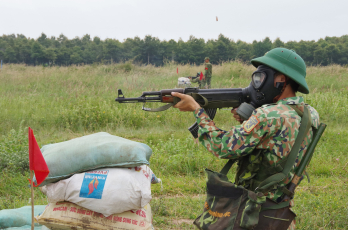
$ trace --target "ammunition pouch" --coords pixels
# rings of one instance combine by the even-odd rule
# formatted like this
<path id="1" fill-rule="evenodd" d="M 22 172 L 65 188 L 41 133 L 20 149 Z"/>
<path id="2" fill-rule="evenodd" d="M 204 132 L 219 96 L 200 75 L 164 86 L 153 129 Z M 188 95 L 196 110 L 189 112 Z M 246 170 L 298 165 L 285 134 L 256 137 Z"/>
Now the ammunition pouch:
<path id="1" fill-rule="evenodd" d="M 207 197 L 204 206 L 203 212 L 194 222 L 198 229 L 211 230 L 238 230 L 247 229 L 262 230 L 267 229 L 286 230 L 296 216 L 289 208 L 289 202 L 285 202 L 278 204 L 271 200 L 265 197 L 263 193 L 259 192 L 258 193 L 248 190 L 241 186 L 238 186 L 228 181 L 226 174 L 216 172 L 206 169 L 206 174 L 208 178 L 207 185 Z"/>

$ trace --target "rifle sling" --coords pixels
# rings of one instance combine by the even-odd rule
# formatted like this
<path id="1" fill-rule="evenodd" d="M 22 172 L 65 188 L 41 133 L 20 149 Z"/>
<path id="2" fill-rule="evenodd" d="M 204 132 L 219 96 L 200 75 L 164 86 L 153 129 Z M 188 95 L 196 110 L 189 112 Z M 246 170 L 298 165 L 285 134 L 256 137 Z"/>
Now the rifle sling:
<path id="1" fill-rule="evenodd" d="M 230 159 L 225 165 L 220 172 L 222 174 L 227 175 L 228 172 L 233 165 L 236 161 L 237 160 L 234 160 Z"/>
<path id="2" fill-rule="evenodd" d="M 164 111 L 168 109 L 174 105 L 174 103 L 169 103 L 165 105 L 157 108 L 151 109 L 153 108 L 147 108 L 143 106 L 143 108 L 141 108 L 145 111 L 150 112 L 157 112 Z"/>

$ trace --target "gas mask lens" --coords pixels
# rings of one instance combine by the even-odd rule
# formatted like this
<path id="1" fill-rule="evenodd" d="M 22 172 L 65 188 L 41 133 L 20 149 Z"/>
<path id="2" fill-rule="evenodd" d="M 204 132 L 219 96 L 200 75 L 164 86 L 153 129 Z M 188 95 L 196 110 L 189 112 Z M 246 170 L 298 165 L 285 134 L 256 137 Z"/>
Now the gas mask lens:
<path id="1" fill-rule="evenodd" d="M 253 73 L 252 78 L 252 82 L 253 86 L 257 89 L 261 86 L 264 81 L 266 77 L 266 74 L 262 72 L 255 72 L 257 73 Z"/>

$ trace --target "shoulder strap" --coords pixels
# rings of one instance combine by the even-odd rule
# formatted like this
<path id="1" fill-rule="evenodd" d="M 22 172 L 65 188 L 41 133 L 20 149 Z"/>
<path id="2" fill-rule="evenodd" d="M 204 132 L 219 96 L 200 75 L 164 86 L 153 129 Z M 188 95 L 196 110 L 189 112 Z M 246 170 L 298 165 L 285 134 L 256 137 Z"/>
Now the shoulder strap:
<path id="1" fill-rule="evenodd" d="M 290 107 L 295 110 L 298 115 L 302 118 L 304 114 L 304 112 L 303 112 L 294 105 L 287 105 Z"/>
<path id="2" fill-rule="evenodd" d="M 236 160 L 234 160 L 230 159 L 225 165 L 221 171 L 219 172 L 222 174 L 227 175 L 228 172 L 232 166 L 234 164 Z"/>
<path id="3" fill-rule="evenodd" d="M 269 188 L 282 181 L 286 178 L 289 173 L 291 169 L 295 163 L 301 145 L 310 128 L 312 124 L 312 119 L 311 119 L 309 110 L 305 105 L 304 107 L 304 111 L 298 135 L 286 161 L 283 171 L 280 173 L 275 174 L 267 178 L 259 184 L 258 188 L 255 189 L 255 191 L 266 192 Z M 292 108 L 295 106 L 291 106 Z M 294 110 L 297 112 L 296 110 L 297 108 Z"/>

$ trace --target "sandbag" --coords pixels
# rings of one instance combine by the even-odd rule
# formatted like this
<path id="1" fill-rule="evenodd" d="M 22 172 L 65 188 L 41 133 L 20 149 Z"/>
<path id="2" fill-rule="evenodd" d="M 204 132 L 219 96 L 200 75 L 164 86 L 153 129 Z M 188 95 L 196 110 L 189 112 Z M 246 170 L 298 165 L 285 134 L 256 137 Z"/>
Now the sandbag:
<path id="1" fill-rule="evenodd" d="M 102 214 L 81 207 L 75 204 L 68 202 L 60 202 L 58 203 L 50 203 L 42 214 L 35 217 L 39 223 L 51 229 L 75 229 L 73 230 L 82 229 L 94 229 L 107 230 L 111 229 L 134 230 L 152 230 L 152 214 L 150 205 L 148 204 L 143 208 L 138 210 L 123 212 L 125 213 L 116 214 L 106 217 Z"/>
<path id="2" fill-rule="evenodd" d="M 149 165 L 149 160 L 152 153 L 151 148 L 145 144 L 118 137 L 105 132 L 101 132 L 62 142 L 43 146 L 41 150 L 50 171 L 48 176 L 40 186 L 55 182 L 69 177 L 74 174 L 88 171 L 94 169 L 108 167 L 131 167 L 140 166 L 145 164 Z M 35 178 L 34 181 L 36 183 Z"/>
<path id="3" fill-rule="evenodd" d="M 185 77 L 179 77 L 178 79 L 178 83 L 179 87 L 181 85 L 191 85 L 191 83 L 190 79 L 189 79 Z"/>
<path id="4" fill-rule="evenodd" d="M 8 209 L 0 210 L 0 229 L 13 228 L 18 228 L 18 227 L 22 228 L 26 226 L 27 225 L 31 226 L 32 221 L 31 220 L 31 206 L 26 206 L 16 209 Z M 34 215 L 38 215 L 39 213 L 43 212 L 46 206 L 47 205 L 35 205 L 34 208 Z M 35 226 L 40 226 L 37 224 L 35 224 Z"/>
<path id="5" fill-rule="evenodd" d="M 150 202 L 151 198 L 151 182 L 154 174 L 148 166 L 144 165 L 143 166 L 130 168 L 110 168 L 100 169 L 84 173 L 76 174 L 69 178 L 46 186 L 46 192 L 49 202 L 53 203 L 61 201 L 68 201 L 93 211 L 101 213 L 106 216 L 117 213 L 121 213 L 129 210 L 140 209 Z"/>
<path id="6" fill-rule="evenodd" d="M 31 225 L 25 225 L 21 227 L 16 227 L 4 228 L 7 230 L 31 230 Z M 34 226 L 34 230 L 50 230 L 46 227 L 38 224 Z"/>

